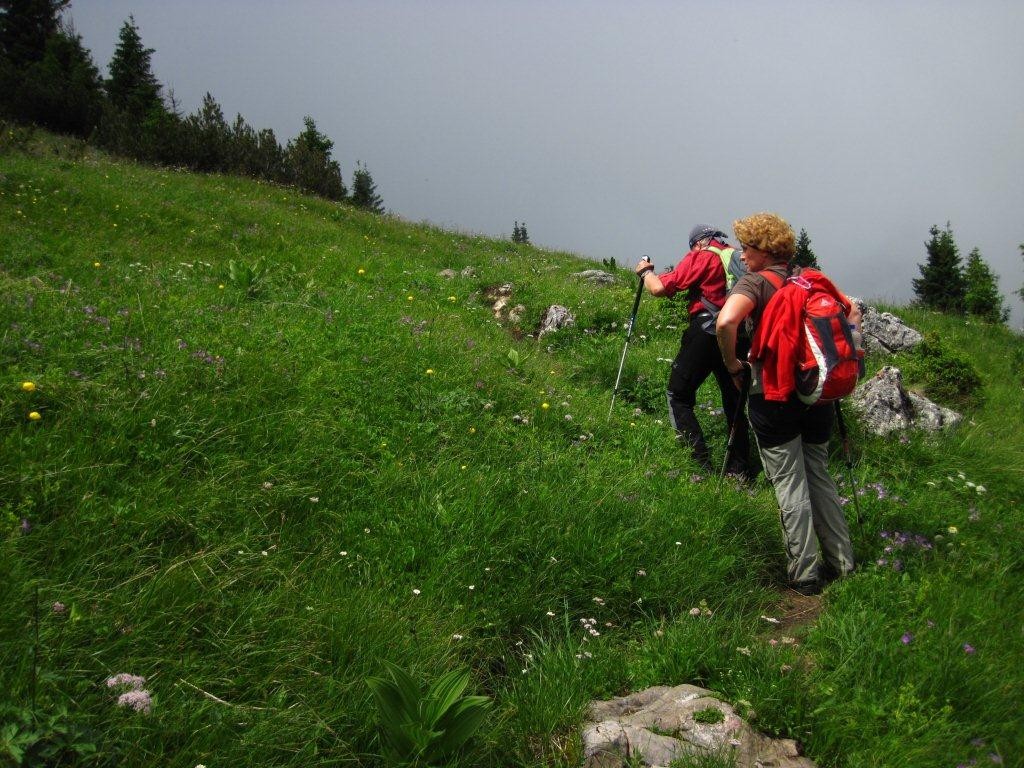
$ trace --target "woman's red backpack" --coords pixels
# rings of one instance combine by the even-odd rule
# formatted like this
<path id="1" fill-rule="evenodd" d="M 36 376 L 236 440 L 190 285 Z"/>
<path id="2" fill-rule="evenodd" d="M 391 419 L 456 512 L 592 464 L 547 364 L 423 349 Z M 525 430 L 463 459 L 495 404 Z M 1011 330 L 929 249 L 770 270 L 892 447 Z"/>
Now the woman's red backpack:
<path id="1" fill-rule="evenodd" d="M 855 342 L 850 324 L 846 319 L 847 311 L 839 298 L 840 294 L 828 278 L 817 270 L 806 268 L 799 273 L 785 279 L 769 270 L 761 272 L 777 289 L 766 307 L 758 331 L 782 322 L 800 324 L 785 334 L 775 327 L 774 333 L 756 335 L 752 350 L 775 346 L 764 359 L 794 363 L 793 380 L 799 400 L 808 404 L 838 400 L 852 393 L 859 379 L 864 375 L 863 352 Z M 788 372 L 765 371 L 766 397 L 768 392 L 768 383 L 771 379 L 780 386 L 789 381 Z M 789 343 L 793 348 L 786 354 L 780 354 L 779 349 Z"/>

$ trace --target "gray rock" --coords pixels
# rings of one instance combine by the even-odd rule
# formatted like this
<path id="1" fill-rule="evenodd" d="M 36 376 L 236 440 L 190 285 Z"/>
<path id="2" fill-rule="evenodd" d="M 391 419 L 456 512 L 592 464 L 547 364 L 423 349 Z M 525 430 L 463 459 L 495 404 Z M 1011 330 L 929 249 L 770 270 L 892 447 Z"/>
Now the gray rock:
<path id="1" fill-rule="evenodd" d="M 443 277 L 449 279 L 453 279 L 457 274 L 454 270 L 450 269 L 445 269 L 438 272 L 438 276 Z"/>
<path id="2" fill-rule="evenodd" d="M 901 370 L 892 366 L 885 366 L 871 379 L 860 385 L 851 398 L 851 402 L 867 429 L 875 434 L 884 436 L 893 432 L 914 428 L 932 431 L 954 427 L 962 421 L 962 416 L 954 411 L 936 404 L 916 393 L 908 393 L 903 384 Z"/>
<path id="3" fill-rule="evenodd" d="M 477 270 L 472 266 L 466 266 L 460 273 L 463 278 L 472 278 L 477 276 Z"/>
<path id="4" fill-rule="evenodd" d="M 596 284 L 608 285 L 616 283 L 615 276 L 602 270 L 591 269 L 573 274 L 582 280 Z"/>
<path id="5" fill-rule="evenodd" d="M 527 308 L 522 304 L 518 304 L 509 311 L 507 321 L 513 324 L 518 324 L 521 322 Z"/>
<path id="6" fill-rule="evenodd" d="M 591 704 L 589 720 L 582 735 L 586 768 L 621 768 L 638 760 L 646 766 L 666 766 L 682 757 L 721 754 L 730 757 L 738 768 L 814 768 L 814 762 L 799 755 L 795 742 L 783 739 L 774 740 L 754 730 L 727 704 L 710 691 L 691 685 L 673 687 L 659 686 L 628 696 Z M 697 722 L 694 714 L 715 708 L 721 713 L 718 723 Z"/>
<path id="7" fill-rule="evenodd" d="M 893 354 L 910 349 L 920 343 L 923 338 L 919 332 L 908 326 L 899 317 L 887 312 L 880 312 L 859 299 L 850 299 L 857 303 L 862 313 L 862 328 L 863 342 L 866 353 Z"/>
<path id="8" fill-rule="evenodd" d="M 538 332 L 538 338 L 548 333 L 572 326 L 576 323 L 572 314 L 566 307 L 558 305 L 551 305 L 545 312 L 542 318 Z"/>
<path id="9" fill-rule="evenodd" d="M 963 419 L 962 415 L 950 409 L 935 403 L 915 393 L 908 393 L 914 413 L 914 427 L 928 431 L 937 431 L 958 426 Z"/>

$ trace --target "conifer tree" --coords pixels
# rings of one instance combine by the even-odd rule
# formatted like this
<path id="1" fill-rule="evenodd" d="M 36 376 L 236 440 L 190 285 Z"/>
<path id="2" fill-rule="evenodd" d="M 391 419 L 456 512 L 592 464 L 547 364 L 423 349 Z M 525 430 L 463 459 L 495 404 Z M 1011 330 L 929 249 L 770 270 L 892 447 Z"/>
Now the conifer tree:
<path id="1" fill-rule="evenodd" d="M 27 65 L 18 75 L 15 81 L 7 83 L 4 92 L 10 100 L 10 116 L 37 124 L 59 132 L 88 137 L 99 121 L 103 106 L 102 82 L 99 73 L 81 39 L 70 27 L 62 23 L 47 39 L 42 58 Z"/>
<path id="2" fill-rule="evenodd" d="M 816 269 L 820 269 L 814 252 L 811 247 L 811 242 L 806 230 L 802 228 L 800 231 L 796 247 L 796 251 L 791 261 L 794 266 L 805 267 L 810 267 Z"/>
<path id="3" fill-rule="evenodd" d="M 155 50 L 144 47 L 133 17 L 130 16 L 120 30 L 118 43 L 109 66 L 110 76 L 106 83 L 106 90 L 111 103 L 128 117 L 129 123 L 138 127 L 153 111 L 165 111 L 161 95 L 161 87 L 151 69 L 151 57 Z"/>
<path id="4" fill-rule="evenodd" d="M 99 74 L 80 38 L 69 25 L 62 23 L 61 14 L 70 0 L 0 0 L 0 115 L 38 124 L 58 131 L 87 136 L 98 122 L 102 103 Z"/>
<path id="5" fill-rule="evenodd" d="M 230 129 L 225 120 L 222 109 L 209 92 L 207 92 L 200 107 L 195 114 L 189 116 L 185 122 L 188 138 L 188 165 L 197 170 L 206 172 L 227 170 L 230 139 Z"/>
<path id="6" fill-rule="evenodd" d="M 1023 302 L 1024 300 L 1024 285 L 1022 285 L 1020 289 L 1016 292 Z M 1020 244 L 1019 247 L 1023 258 L 1024 256 L 1024 244 Z"/>
<path id="7" fill-rule="evenodd" d="M 930 228 L 931 239 L 925 244 L 928 256 L 927 263 L 919 266 L 922 277 L 913 280 L 913 288 L 918 299 L 923 306 L 940 311 L 951 312 L 963 311 L 966 294 L 966 284 L 961 265 L 961 259 L 949 222 L 943 231 L 936 226 Z"/>
<path id="8" fill-rule="evenodd" d="M 0 0 L 0 57 L 17 71 L 43 59 L 48 39 L 58 31 L 61 12 L 69 5 L 70 0 Z"/>
<path id="9" fill-rule="evenodd" d="M 969 254 L 964 273 L 966 286 L 965 307 L 969 313 L 991 323 L 1005 323 L 1009 316 L 1009 309 L 1004 306 L 1003 296 L 998 292 L 998 278 L 982 258 L 978 248 L 974 248 Z"/>
<path id="10" fill-rule="evenodd" d="M 285 151 L 286 171 L 289 176 L 288 180 L 302 189 L 332 200 L 344 200 L 347 194 L 338 163 L 330 157 L 334 144 L 327 136 L 319 132 L 312 117 L 305 116 L 305 130 L 289 143 Z"/>
<path id="11" fill-rule="evenodd" d="M 376 186 L 369 171 L 361 162 L 357 162 L 357 167 L 353 175 L 351 202 L 356 206 L 379 214 L 384 212 L 383 199 L 376 193 Z"/>

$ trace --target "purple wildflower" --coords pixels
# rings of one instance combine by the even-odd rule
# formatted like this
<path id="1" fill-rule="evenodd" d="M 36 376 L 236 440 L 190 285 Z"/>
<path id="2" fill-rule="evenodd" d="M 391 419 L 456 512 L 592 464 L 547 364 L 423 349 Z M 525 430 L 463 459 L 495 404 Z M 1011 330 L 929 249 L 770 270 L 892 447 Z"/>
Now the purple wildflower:
<path id="1" fill-rule="evenodd" d="M 1002 764 L 1003 760 L 1001 756 L 997 753 L 991 751 L 988 756 L 991 762 L 995 764 Z"/>
<path id="2" fill-rule="evenodd" d="M 913 634 L 909 632 L 905 632 L 900 639 L 902 644 L 907 645 L 911 644 L 914 638 Z"/>
<path id="3" fill-rule="evenodd" d="M 892 562 L 892 567 L 894 571 L 901 572 L 903 569 L 903 564 L 901 560 L 897 559 Z"/>
<path id="4" fill-rule="evenodd" d="M 145 690 L 130 690 L 118 696 L 117 705 L 123 707 L 129 707 L 138 712 L 149 714 L 152 706 L 152 701 L 150 693 Z"/>
<path id="5" fill-rule="evenodd" d="M 63 614 L 66 610 L 66 605 L 58 601 L 53 603 L 52 608 L 53 613 L 58 614 Z"/>
<path id="6" fill-rule="evenodd" d="M 975 653 L 976 649 L 972 645 L 968 643 L 964 643 L 962 647 L 965 654 L 971 655 Z"/>
<path id="7" fill-rule="evenodd" d="M 23 534 L 26 534 L 30 532 L 32 528 L 31 522 L 26 518 L 22 518 L 20 528 Z"/>

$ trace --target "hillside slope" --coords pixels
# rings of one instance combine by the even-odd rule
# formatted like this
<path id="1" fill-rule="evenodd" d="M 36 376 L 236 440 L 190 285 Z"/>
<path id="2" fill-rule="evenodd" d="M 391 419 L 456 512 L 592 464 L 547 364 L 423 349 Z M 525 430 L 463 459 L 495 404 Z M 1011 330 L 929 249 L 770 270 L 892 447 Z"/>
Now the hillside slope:
<path id="1" fill-rule="evenodd" d="M 858 434 L 857 476 L 867 523 L 853 532 L 861 571 L 827 591 L 819 621 L 780 643 L 762 617 L 778 611 L 783 562 L 773 496 L 764 483 L 749 493 L 713 479 L 696 481 L 660 413 L 663 382 L 678 340 L 678 305 L 644 300 L 620 403 L 606 416 L 636 279 L 624 272 L 613 288 L 587 285 L 572 275 L 594 265 L 579 258 L 375 216 L 250 181 L 143 168 L 89 153 L 69 158 L 57 142 L 40 151 L 0 154 L 0 354 L 0 462 L 3 689 L 13 705 L 70 712 L 61 722 L 99 749 L 83 765 L 381 765 L 367 677 L 389 659 L 428 681 L 461 664 L 472 668 L 474 690 L 494 697 L 496 710 L 462 759 L 464 765 L 577 765 L 579 725 L 587 700 L 661 683 L 696 682 L 745 704 L 762 730 L 798 738 L 821 764 L 931 766 L 977 759 L 1021 760 L 1024 630 L 1020 338 L 922 312 L 904 313 L 918 328 L 938 330 L 984 372 L 987 402 L 960 431 L 935 440 L 881 441 Z M 103 680 L 120 672 L 145 676 L 152 701 L 149 715 L 119 709 Z M 519 326 L 496 322 L 483 293 L 506 282 L 526 311 Z M 530 337 L 544 307 L 568 305 L 578 325 L 538 341 Z M 721 456 L 722 429 L 709 430 Z M 472 267 L 474 277 L 440 276 Z"/>

